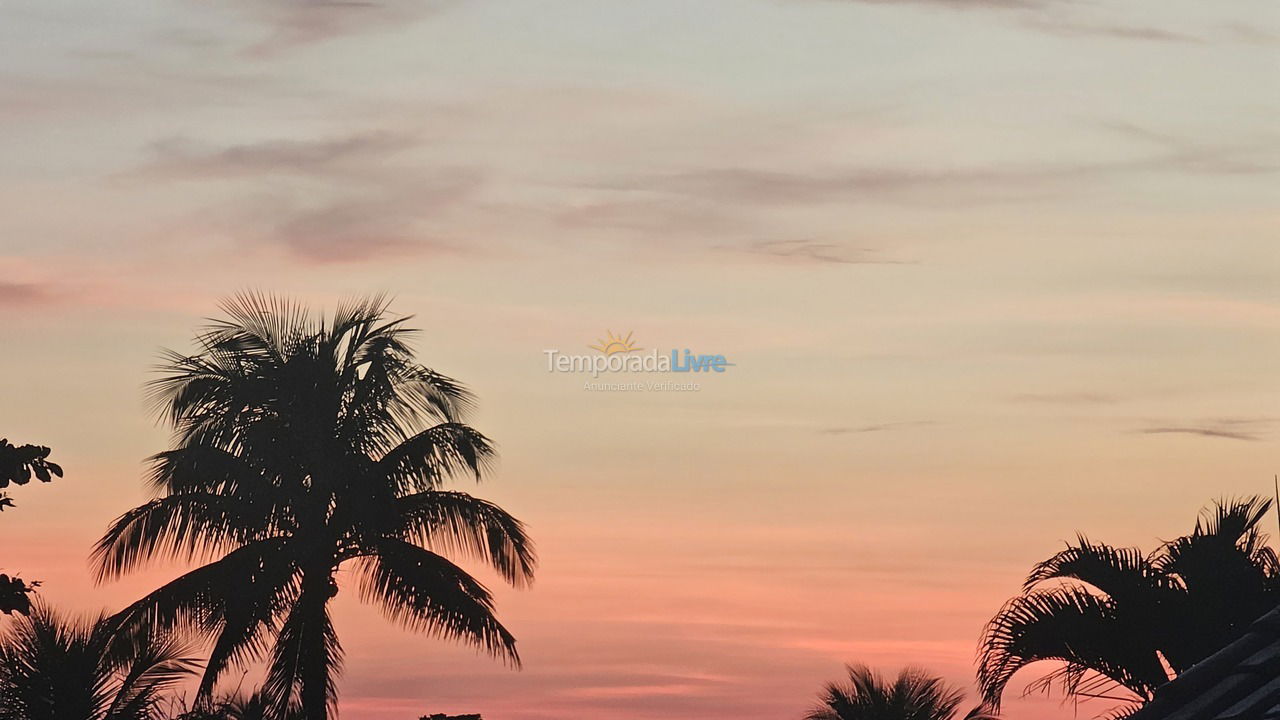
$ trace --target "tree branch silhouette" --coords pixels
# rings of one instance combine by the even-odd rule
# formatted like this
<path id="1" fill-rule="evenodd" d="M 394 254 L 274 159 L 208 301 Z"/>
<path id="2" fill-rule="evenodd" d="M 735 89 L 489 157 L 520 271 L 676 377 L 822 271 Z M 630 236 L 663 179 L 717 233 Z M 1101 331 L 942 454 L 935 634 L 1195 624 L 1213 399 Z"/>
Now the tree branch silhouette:
<path id="1" fill-rule="evenodd" d="M 48 460 L 51 451 L 49 447 L 26 444 L 19 446 L 13 445 L 6 439 L 0 439 L 0 489 L 7 488 L 10 484 L 23 485 L 29 483 L 33 475 L 42 482 L 50 482 L 53 476 L 62 477 L 64 472 L 59 465 Z M 25 615 L 30 613 L 31 607 L 30 595 L 40 583 L 36 581 L 27 583 L 15 576 L 0 573 L 0 612 L 7 614 L 19 613 Z M 0 511 L 14 505 L 11 498 L 5 493 L 0 493 Z"/>

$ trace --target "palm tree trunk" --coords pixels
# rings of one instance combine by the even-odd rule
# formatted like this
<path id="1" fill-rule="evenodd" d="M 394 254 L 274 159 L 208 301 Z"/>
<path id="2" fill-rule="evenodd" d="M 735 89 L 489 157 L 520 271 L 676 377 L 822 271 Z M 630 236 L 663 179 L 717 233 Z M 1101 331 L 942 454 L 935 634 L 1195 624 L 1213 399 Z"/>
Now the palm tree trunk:
<path id="1" fill-rule="evenodd" d="M 320 573 L 312 572 L 303 581 L 303 592 L 299 600 L 300 609 L 305 615 L 305 625 L 301 636 L 299 665 L 301 686 L 300 697 L 304 717 L 308 720 L 329 720 L 330 684 L 335 668 L 337 654 L 336 637 L 332 631 L 327 611 L 327 603 L 334 593 L 330 571 Z"/>

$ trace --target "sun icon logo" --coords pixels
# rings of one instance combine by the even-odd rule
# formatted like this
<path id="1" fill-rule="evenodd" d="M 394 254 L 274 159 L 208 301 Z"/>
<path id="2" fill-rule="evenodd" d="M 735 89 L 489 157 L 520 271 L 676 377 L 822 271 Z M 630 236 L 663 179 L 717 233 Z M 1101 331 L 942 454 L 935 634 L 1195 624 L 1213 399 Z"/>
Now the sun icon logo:
<path id="1" fill-rule="evenodd" d="M 606 338 L 598 340 L 599 345 L 594 345 L 588 346 L 592 349 L 598 350 L 607 356 L 619 353 L 628 353 L 640 350 L 641 348 L 635 347 L 632 337 L 633 332 L 628 332 L 625 337 L 619 335 L 615 336 L 611 331 L 607 331 Z"/>

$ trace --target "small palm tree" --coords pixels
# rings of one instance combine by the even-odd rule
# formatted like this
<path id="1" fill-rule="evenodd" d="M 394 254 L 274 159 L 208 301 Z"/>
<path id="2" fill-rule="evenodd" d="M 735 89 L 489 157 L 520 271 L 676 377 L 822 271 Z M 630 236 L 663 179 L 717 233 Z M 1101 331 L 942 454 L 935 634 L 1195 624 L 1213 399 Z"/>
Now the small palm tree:
<path id="1" fill-rule="evenodd" d="M 864 665 L 848 665 L 848 682 L 832 682 L 827 685 L 820 697 L 819 705 L 805 716 L 805 720 L 953 720 L 964 697 L 961 691 L 919 669 L 906 668 L 891 682 Z M 964 716 L 966 720 L 985 720 L 995 717 L 979 707 L 970 711 Z"/>
<path id="2" fill-rule="evenodd" d="M 145 633 L 132 635 L 117 633 L 118 625 L 104 614 L 84 619 L 67 619 L 38 602 L 27 616 L 16 617 L 0 637 L 0 720 L 157 720 L 162 693 L 194 674 L 198 666 L 190 656 L 190 649 L 170 635 Z"/>
<path id="3" fill-rule="evenodd" d="M 1034 568 L 1025 582 L 1023 593 L 1008 601 L 987 625 L 980 648 L 978 678 L 986 701 L 996 708 L 1013 674 L 1032 663 L 1058 661 L 1059 667 L 1033 683 L 1027 690 L 1059 688 L 1076 699 L 1100 698 L 1120 702 L 1119 716 L 1151 699 L 1157 687 L 1243 634 L 1254 620 L 1280 603 L 1280 563 L 1259 526 L 1272 505 L 1269 500 L 1252 497 L 1233 502 L 1221 501 L 1204 511 L 1191 533 L 1164 543 L 1152 553 L 1093 542 L 1084 537 Z"/>
<path id="4" fill-rule="evenodd" d="M 249 695 L 235 693 L 216 699 L 203 701 L 200 707 L 168 712 L 177 720 L 304 720 L 301 712 L 298 708 L 280 715 L 271 708 L 269 700 L 259 691 Z"/>
<path id="5" fill-rule="evenodd" d="M 124 626 L 191 627 L 214 642 L 196 698 L 208 702 L 223 671 L 264 657 L 268 663 L 262 694 L 275 717 L 300 709 L 307 720 L 325 720 L 334 706 L 343 653 L 327 607 L 338 590 L 338 569 L 352 569 L 362 598 L 379 606 L 393 621 L 438 637 L 461 640 L 518 665 L 514 636 L 496 619 L 491 592 L 443 554 L 473 559 L 490 565 L 516 587 L 530 583 L 537 560 L 523 524 L 494 504 L 442 486 L 458 473 L 479 478 L 494 456 L 490 441 L 463 421 L 472 397 L 458 383 L 415 362 L 403 318 L 390 318 L 385 300 L 375 298 L 342 306 L 327 322 L 286 301 L 249 294 L 224 304 L 228 316 L 198 335 L 196 355 L 169 353 L 153 388 L 161 415 L 176 428 L 176 448 L 154 456 L 151 482 L 159 497 L 117 518 L 98 544 L 94 558 L 100 579 L 114 578 L 159 557 L 207 563 L 144 597 L 121 614 Z"/>

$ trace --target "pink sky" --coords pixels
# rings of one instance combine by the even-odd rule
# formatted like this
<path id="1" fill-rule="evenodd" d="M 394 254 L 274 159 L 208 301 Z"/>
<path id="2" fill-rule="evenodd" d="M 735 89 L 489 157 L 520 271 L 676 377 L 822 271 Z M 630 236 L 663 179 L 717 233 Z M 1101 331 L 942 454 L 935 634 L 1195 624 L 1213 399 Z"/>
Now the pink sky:
<path id="1" fill-rule="evenodd" d="M 13 492 L 19 507 L 0 516 L 1 569 L 44 580 L 42 595 L 71 609 L 119 608 L 178 570 L 172 567 L 96 589 L 86 575 L 88 549 L 112 518 L 142 500 L 141 459 L 166 447 L 167 434 L 148 417 L 140 391 L 160 347 L 181 349 L 222 297 L 246 287 L 288 294 L 323 308 L 348 295 L 387 290 L 419 329 L 422 361 L 469 384 L 482 400 L 474 425 L 498 441 L 502 464 L 478 492 L 530 523 L 543 563 L 531 590 L 498 592 L 500 615 L 520 640 L 524 671 L 394 628 L 344 591 L 336 606 L 348 666 L 341 685 L 343 718 L 411 720 L 426 712 L 482 712 L 487 720 L 797 719 L 846 662 L 924 666 L 971 690 L 978 632 L 1032 566 L 1076 534 L 1146 546 L 1191 528 L 1197 509 L 1216 496 L 1270 491 L 1275 466 L 1280 322 L 1275 69 L 1280 19 L 1269 2 L 1098 7 L 1065 2 L 738 0 L 573 3 L 376 2 L 365 5 L 258 2 L 101 5 L 62 0 L 12 11 L 0 34 L 11 55 L 0 78 L 0 313 L 5 329 L 0 436 L 52 446 L 68 477 Z M 544 349 L 583 354 L 607 332 L 632 332 L 641 347 L 723 354 L 736 365 L 692 392 L 587 392 L 581 376 L 547 373 Z M 1009 703 L 1018 720 L 1073 718 L 1056 697 Z"/>

